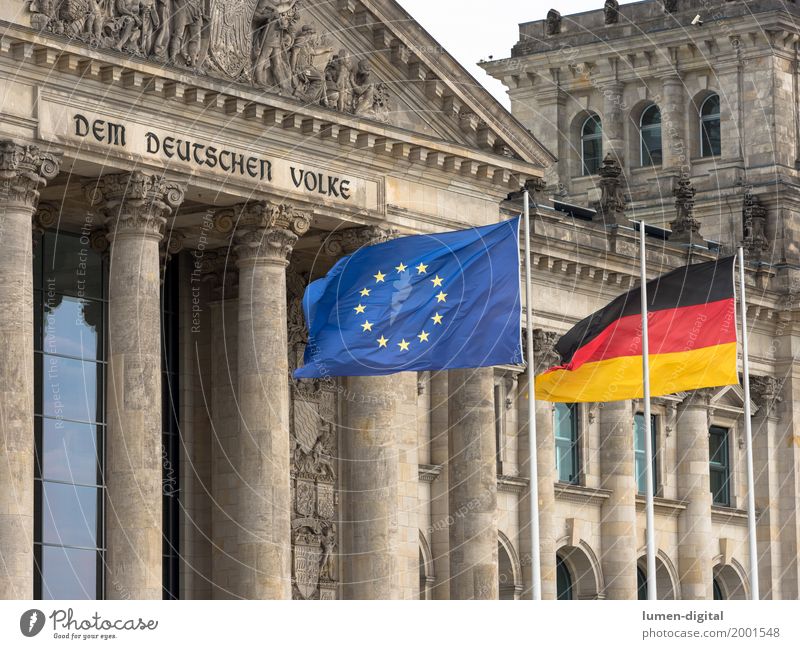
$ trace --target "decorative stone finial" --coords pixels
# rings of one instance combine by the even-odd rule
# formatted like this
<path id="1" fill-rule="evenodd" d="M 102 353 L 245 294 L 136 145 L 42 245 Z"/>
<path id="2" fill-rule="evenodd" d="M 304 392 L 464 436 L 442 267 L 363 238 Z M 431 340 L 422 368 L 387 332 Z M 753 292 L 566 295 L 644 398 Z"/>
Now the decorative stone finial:
<path id="1" fill-rule="evenodd" d="M 619 20 L 619 2 L 616 0 L 606 0 L 604 7 L 604 21 L 606 25 L 617 24 Z"/>
<path id="2" fill-rule="evenodd" d="M 562 16 L 556 9 L 551 9 L 548 13 L 546 19 L 546 34 L 549 36 L 560 34 L 561 30 Z"/>
<path id="3" fill-rule="evenodd" d="M 669 242 L 690 243 L 701 243 L 703 239 L 699 232 L 701 224 L 693 217 L 695 190 L 690 181 L 688 174 L 682 174 L 675 187 L 674 192 L 677 215 L 676 219 L 670 223 L 671 233 Z"/>
<path id="4" fill-rule="evenodd" d="M 599 170 L 601 195 L 600 201 L 596 203 L 597 214 L 596 219 L 601 220 L 607 225 L 631 225 L 625 214 L 625 209 L 627 203 L 623 187 L 624 181 L 622 166 L 617 158 L 609 153 L 605 157 Z"/>
<path id="5" fill-rule="evenodd" d="M 677 9 L 678 4 L 677 0 L 661 0 L 662 8 L 665 13 L 674 13 Z"/>
<path id="6" fill-rule="evenodd" d="M 758 197 L 748 191 L 744 197 L 742 213 L 743 221 L 743 245 L 749 258 L 759 262 L 769 249 L 769 242 L 766 233 L 767 210 L 761 205 Z"/>

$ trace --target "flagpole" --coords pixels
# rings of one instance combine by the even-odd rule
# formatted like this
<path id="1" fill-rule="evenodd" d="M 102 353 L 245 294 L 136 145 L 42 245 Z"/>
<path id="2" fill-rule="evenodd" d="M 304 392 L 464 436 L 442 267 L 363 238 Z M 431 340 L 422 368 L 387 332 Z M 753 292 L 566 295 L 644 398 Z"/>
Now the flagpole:
<path id="1" fill-rule="evenodd" d="M 748 532 L 751 596 L 751 600 L 759 600 L 759 580 L 757 558 L 756 523 L 754 491 L 754 475 L 753 460 L 749 370 L 749 357 L 746 318 L 747 314 L 745 291 L 745 276 L 744 253 L 743 247 L 738 247 L 738 253 L 740 284 L 741 329 L 743 366 L 744 410 L 744 418 L 746 438 L 747 497 Z"/>
<path id="2" fill-rule="evenodd" d="M 523 195 L 524 208 L 525 262 L 526 316 L 527 371 L 528 385 L 528 418 L 530 479 L 529 492 L 530 496 L 531 542 L 532 596 L 533 600 L 541 600 L 541 577 L 538 478 L 536 421 L 535 414 L 535 397 L 532 302 L 530 236 L 530 199 L 528 190 L 524 190 Z"/>
<path id="3" fill-rule="evenodd" d="M 649 363 L 648 302 L 647 290 L 645 228 L 644 222 L 640 220 L 640 255 L 641 287 L 642 349 L 643 390 L 644 412 L 645 459 L 646 495 L 646 557 L 647 569 L 646 580 L 648 600 L 657 600 L 655 531 L 654 526 L 654 493 L 653 454 L 651 430 L 650 380 Z"/>

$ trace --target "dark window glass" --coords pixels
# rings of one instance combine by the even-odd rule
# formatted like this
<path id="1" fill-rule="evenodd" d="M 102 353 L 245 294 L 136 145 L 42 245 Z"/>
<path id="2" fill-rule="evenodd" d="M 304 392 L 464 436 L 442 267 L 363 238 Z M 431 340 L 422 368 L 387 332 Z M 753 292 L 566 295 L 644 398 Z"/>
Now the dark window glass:
<path id="1" fill-rule="evenodd" d="M 96 599 L 100 598 L 99 577 L 101 571 L 98 551 L 54 546 L 42 546 L 37 553 L 39 557 L 37 568 L 38 577 L 41 581 L 38 590 L 40 599 Z"/>
<path id="2" fill-rule="evenodd" d="M 662 164 L 662 141 L 661 118 L 660 110 L 656 105 L 652 105 L 643 112 L 640 124 L 641 150 L 641 166 L 656 165 Z"/>
<path id="3" fill-rule="evenodd" d="M 637 489 L 640 494 L 646 494 L 646 462 L 644 421 L 644 417 L 643 413 L 636 413 L 634 420 L 634 442 L 636 479 Z M 654 493 L 656 490 L 656 486 L 658 482 L 657 467 L 657 457 L 658 449 L 656 441 L 657 419 L 655 415 L 651 415 L 651 441 L 653 453 L 652 469 L 653 473 Z"/>
<path id="4" fill-rule="evenodd" d="M 92 250 L 88 238 L 61 232 L 45 232 L 42 244 L 43 265 L 42 270 L 42 281 L 46 301 L 49 294 L 67 295 L 93 299 L 102 299 L 104 295 L 103 289 L 104 283 L 102 257 Z"/>
<path id="5" fill-rule="evenodd" d="M 637 567 L 637 594 L 638 600 L 647 600 L 647 581 L 645 573 L 641 568 Z"/>
<path id="6" fill-rule="evenodd" d="M 716 577 L 713 581 L 713 600 L 724 600 L 725 598 L 721 587 Z"/>
<path id="7" fill-rule="evenodd" d="M 103 306 L 102 302 L 92 301 L 72 297 L 58 296 L 56 298 L 46 299 L 43 305 L 43 351 L 52 354 L 95 360 L 102 355 L 102 318 Z"/>
<path id="8" fill-rule="evenodd" d="M 100 453 L 98 447 L 99 427 L 92 424 L 84 424 L 54 419 L 37 417 L 36 421 L 37 429 L 41 429 L 41 439 L 37 445 L 40 453 L 37 453 L 37 477 L 46 479 L 85 485 L 98 485 L 100 478 Z"/>
<path id="9" fill-rule="evenodd" d="M 700 120 L 701 130 L 701 157 L 717 156 L 721 154 L 721 128 L 720 99 L 718 95 L 712 95 L 702 103 Z"/>
<path id="10" fill-rule="evenodd" d="M 560 556 L 557 556 L 556 562 L 557 574 L 557 600 L 570 600 L 574 599 L 573 594 L 573 583 L 571 574 L 569 568 Z"/>
<path id="11" fill-rule="evenodd" d="M 99 505 L 98 488 L 44 481 L 41 483 L 42 495 L 42 543 L 94 548 L 98 546 L 98 521 Z"/>
<path id="12" fill-rule="evenodd" d="M 556 464 L 557 479 L 561 482 L 572 483 L 577 483 L 579 479 L 578 435 L 577 406 L 572 404 L 555 403 L 554 421 Z"/>
<path id="13" fill-rule="evenodd" d="M 711 426 L 709 433 L 710 486 L 714 504 L 730 506 L 730 492 L 729 488 L 730 478 L 729 447 L 729 433 L 728 429 L 716 426 Z"/>
<path id="14" fill-rule="evenodd" d="M 581 134 L 582 174 L 587 175 L 597 174 L 602 161 L 602 127 L 600 119 L 595 116 L 590 116 L 584 123 Z"/>

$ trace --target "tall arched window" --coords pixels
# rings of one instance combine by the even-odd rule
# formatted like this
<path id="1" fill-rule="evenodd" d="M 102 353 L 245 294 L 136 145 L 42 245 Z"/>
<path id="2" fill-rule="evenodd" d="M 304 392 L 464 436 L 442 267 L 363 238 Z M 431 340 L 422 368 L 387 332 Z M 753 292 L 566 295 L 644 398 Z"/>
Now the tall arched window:
<path id="1" fill-rule="evenodd" d="M 648 600 L 647 585 L 647 581 L 645 573 L 640 567 L 637 567 L 637 596 L 638 600 Z"/>
<path id="2" fill-rule="evenodd" d="M 641 166 L 656 165 L 662 164 L 662 140 L 661 117 L 660 109 L 654 104 L 644 110 L 641 117 L 640 124 L 641 160 Z"/>
<path id="3" fill-rule="evenodd" d="M 556 559 L 557 577 L 557 600 L 570 600 L 574 599 L 573 592 L 573 583 L 572 576 L 568 567 L 562 558 L 558 554 Z"/>
<path id="4" fill-rule="evenodd" d="M 587 118 L 583 124 L 581 130 L 581 139 L 582 175 L 589 175 L 596 174 L 600 167 L 602 160 L 602 126 L 600 118 L 594 115 Z"/>
<path id="5" fill-rule="evenodd" d="M 721 152 L 720 100 L 719 95 L 713 94 L 706 99 L 701 106 L 700 115 L 701 157 L 719 156 Z"/>
<path id="6" fill-rule="evenodd" d="M 717 579 L 715 577 L 713 580 L 713 600 L 724 600 L 725 598 L 721 587 Z"/>

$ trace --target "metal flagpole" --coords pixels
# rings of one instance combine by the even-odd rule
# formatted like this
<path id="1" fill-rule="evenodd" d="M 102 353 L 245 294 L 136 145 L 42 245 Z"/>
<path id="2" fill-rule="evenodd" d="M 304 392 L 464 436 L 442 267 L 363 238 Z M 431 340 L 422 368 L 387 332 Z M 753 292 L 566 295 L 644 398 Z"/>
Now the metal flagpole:
<path id="1" fill-rule="evenodd" d="M 754 490 L 754 480 L 750 394 L 748 344 L 746 318 L 745 275 L 744 254 L 743 247 L 739 247 L 738 254 L 740 285 L 741 330 L 743 365 L 744 412 L 746 439 L 746 456 L 748 503 L 747 507 L 748 521 L 749 553 L 751 596 L 751 600 L 759 600 L 759 581 L 757 559 L 756 526 Z"/>
<path id="2" fill-rule="evenodd" d="M 654 526 L 654 495 L 653 454 L 651 430 L 650 382 L 649 361 L 648 305 L 646 266 L 645 223 L 641 220 L 639 224 L 640 230 L 641 311 L 642 323 L 642 360 L 643 384 L 645 453 L 646 501 L 646 554 L 647 572 L 646 579 L 648 600 L 656 600 L 657 596 L 655 535 Z"/>
<path id="3" fill-rule="evenodd" d="M 530 497 L 531 536 L 532 596 L 534 600 L 541 600 L 541 579 L 538 480 L 536 422 L 535 413 L 535 393 L 534 370 L 531 271 L 530 236 L 530 199 L 528 190 L 524 190 L 523 195 L 524 206 L 525 266 L 526 314 L 527 373 L 528 381 L 528 418 L 530 481 L 529 489 Z"/>

